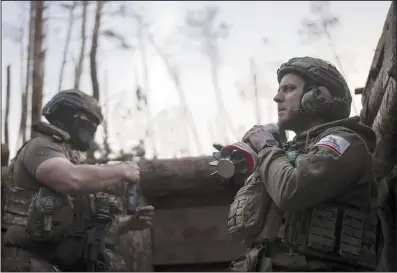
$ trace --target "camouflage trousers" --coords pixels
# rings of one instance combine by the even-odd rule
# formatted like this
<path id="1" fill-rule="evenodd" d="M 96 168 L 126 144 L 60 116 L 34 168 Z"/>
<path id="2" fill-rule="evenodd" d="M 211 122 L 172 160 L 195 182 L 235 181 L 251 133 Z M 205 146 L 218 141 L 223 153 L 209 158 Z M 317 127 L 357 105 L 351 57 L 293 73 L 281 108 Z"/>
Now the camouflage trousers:
<path id="1" fill-rule="evenodd" d="M 106 249 L 105 251 L 105 255 L 108 265 L 108 272 L 128 272 L 128 270 L 124 259 L 121 255 L 110 249 Z"/>
<path id="2" fill-rule="evenodd" d="M 16 247 L 12 246 L 6 246 L 2 248 L 1 271 L 4 272 L 62 272 L 56 265 L 51 264 L 37 255 L 33 253 L 23 249 Z M 123 257 L 110 249 L 105 249 L 105 255 L 107 263 L 106 268 L 106 272 L 126 272 L 128 271 Z"/>
<path id="3" fill-rule="evenodd" d="M 10 272 L 58 272 L 60 271 L 56 266 L 52 265 L 43 259 L 33 253 L 17 247 L 4 246 L 2 250 L 1 271 Z"/>

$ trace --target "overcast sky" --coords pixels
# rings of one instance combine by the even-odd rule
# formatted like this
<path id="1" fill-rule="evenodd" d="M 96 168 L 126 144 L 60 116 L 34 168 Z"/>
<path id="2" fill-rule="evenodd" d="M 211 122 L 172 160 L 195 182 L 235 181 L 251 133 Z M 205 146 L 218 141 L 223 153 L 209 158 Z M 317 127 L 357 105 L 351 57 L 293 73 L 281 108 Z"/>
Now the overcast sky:
<path id="1" fill-rule="evenodd" d="M 271 100 L 277 89 L 276 70 L 281 63 L 295 56 L 310 56 L 319 57 L 335 63 L 334 54 L 326 38 L 306 43 L 298 33 L 302 17 L 317 18 L 309 11 L 309 2 L 234 1 L 216 2 L 173 2 L 161 1 L 135 4 L 140 8 L 144 8 L 143 13 L 160 48 L 171 56 L 172 63 L 178 67 L 185 94 L 199 132 L 201 151 L 197 150 L 187 130 L 187 121 L 181 119 L 181 109 L 176 89 L 162 61 L 151 46 L 146 51 L 149 68 L 149 102 L 156 145 L 160 157 L 178 156 L 181 149 L 188 149 L 190 155 L 208 154 L 213 150 L 212 142 L 224 143 L 225 136 L 214 133 L 214 120 L 216 116 L 215 95 L 211 81 L 211 68 L 207 57 L 200 52 L 192 41 L 180 31 L 187 10 L 200 8 L 207 4 L 218 5 L 220 9 L 219 20 L 231 25 L 227 39 L 219 41 L 219 48 L 221 53 L 219 79 L 222 96 L 234 127 L 235 135 L 227 131 L 229 141 L 235 141 L 256 122 L 253 101 L 246 99 L 253 94 L 249 76 L 249 61 L 252 56 L 257 64 L 261 112 L 261 123 L 276 122 L 275 103 Z M 121 50 L 115 42 L 101 38 L 98 59 L 101 89 L 101 95 L 104 99 L 106 90 L 111 144 L 114 149 L 129 149 L 143 137 L 145 129 L 143 117 L 135 111 L 135 87 L 137 82 L 142 84 L 141 54 L 136 44 L 136 25 L 133 20 L 107 16 L 103 21 L 102 30 L 111 29 L 125 36 L 128 42 L 134 46 L 134 50 Z M 339 17 L 340 22 L 331 32 L 334 46 L 342 61 L 343 70 L 351 90 L 364 86 L 376 46 L 391 2 L 387 1 L 330 2 L 330 12 Z M 16 150 L 20 113 L 21 76 L 20 71 L 20 44 L 11 38 L 17 37 L 18 29 L 27 19 L 28 3 L 2 2 L 2 79 L 6 78 L 6 64 L 12 64 L 11 129 L 11 152 Z M 60 9 L 56 2 L 52 2 L 47 14 L 50 18 L 47 24 L 44 103 L 58 91 L 58 81 L 67 24 L 67 11 Z M 73 83 L 73 62 L 78 56 L 80 20 L 77 19 L 62 88 L 70 88 Z M 81 88 L 84 92 L 92 93 L 88 62 L 86 58 Z M 5 106 L 5 80 L 2 80 L 2 114 L 4 120 Z M 92 35 L 93 5 L 89 10 L 88 34 Z M 115 2 L 106 5 L 106 10 L 115 9 L 119 4 Z M 356 108 L 361 109 L 360 96 L 355 96 Z M 240 96 L 240 88 L 245 90 L 245 99 Z M 86 42 L 89 50 L 90 39 Z M 102 137 L 99 129 L 98 140 Z"/>

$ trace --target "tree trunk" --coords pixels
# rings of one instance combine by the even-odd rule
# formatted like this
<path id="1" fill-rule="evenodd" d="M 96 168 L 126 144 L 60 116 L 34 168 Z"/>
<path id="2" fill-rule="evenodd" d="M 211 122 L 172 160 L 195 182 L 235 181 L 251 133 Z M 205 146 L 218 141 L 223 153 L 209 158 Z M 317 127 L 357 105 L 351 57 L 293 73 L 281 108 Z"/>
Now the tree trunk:
<path id="1" fill-rule="evenodd" d="M 8 165 L 9 155 L 9 149 L 7 144 L 3 143 L 1 145 L 1 166 L 6 166 Z"/>
<path id="2" fill-rule="evenodd" d="M 96 59 L 97 52 L 99 39 L 99 32 L 101 20 L 101 15 L 103 7 L 105 2 L 101 1 L 96 1 L 96 9 L 94 26 L 92 34 L 92 39 L 90 55 L 90 70 L 93 92 L 93 96 L 98 102 L 99 100 L 99 95 L 100 93 L 99 88 L 97 64 Z"/>
<path id="3" fill-rule="evenodd" d="M 104 118 L 103 122 L 104 134 L 103 144 L 105 152 L 105 158 L 108 158 L 111 152 L 110 146 L 109 143 L 108 122 L 109 118 L 109 106 L 107 102 L 108 102 L 108 90 L 109 92 L 108 85 L 108 70 L 105 71 L 104 82 L 104 95 L 105 93 L 104 102 Z"/>
<path id="4" fill-rule="evenodd" d="M 26 50 L 24 41 L 25 31 L 26 18 L 24 12 L 22 14 L 22 20 L 20 30 L 20 35 L 19 39 L 20 47 L 20 90 L 21 98 L 20 96 L 21 106 L 21 116 L 18 134 L 16 138 L 15 147 L 19 147 L 20 139 L 22 131 L 21 127 L 23 122 L 27 122 L 24 120 L 22 120 L 23 116 L 24 108 L 26 104 L 24 94 L 25 90 L 24 86 L 25 78 L 25 68 L 24 64 L 25 58 L 25 54 Z M 26 131 L 26 125 L 25 127 L 24 131 L 25 129 Z"/>
<path id="5" fill-rule="evenodd" d="M 4 127 L 5 135 L 5 143 L 9 145 L 9 120 L 10 102 L 10 98 L 11 80 L 11 65 L 9 65 L 7 66 L 6 93 L 6 100 L 5 119 L 5 123 Z"/>
<path id="6" fill-rule="evenodd" d="M 99 44 L 99 32 L 101 21 L 102 12 L 105 2 L 103 1 L 96 1 L 96 7 L 94 27 L 93 26 L 92 37 L 90 55 L 90 72 L 93 91 L 93 96 L 99 103 L 100 99 L 100 90 L 98 78 L 98 70 L 96 57 Z M 87 152 L 87 158 L 93 159 L 95 150 L 97 150 L 98 145 L 94 140 L 90 148 Z"/>
<path id="7" fill-rule="evenodd" d="M 73 3 L 69 10 L 68 23 L 67 33 L 65 42 L 63 54 L 61 66 L 60 70 L 58 87 L 58 91 L 59 93 L 62 89 L 63 78 L 65 66 L 66 66 L 69 48 L 71 38 L 71 34 L 73 29 L 74 21 L 74 12 L 77 2 L 78 1 L 73 1 Z"/>
<path id="8" fill-rule="evenodd" d="M 33 73 L 32 70 L 34 51 L 35 24 L 35 1 L 30 1 L 30 9 L 29 28 L 28 33 L 29 36 L 27 49 L 26 70 L 26 74 L 25 91 L 22 95 L 22 106 L 20 128 L 20 135 L 22 138 L 22 143 L 25 143 L 30 134 L 27 130 L 28 111 L 29 107 L 28 108 L 29 103 L 31 84 L 32 77 Z"/>
<path id="9" fill-rule="evenodd" d="M 79 89 L 81 76 L 82 75 L 84 58 L 86 45 L 86 27 L 87 11 L 88 1 L 80 1 L 82 2 L 83 10 L 82 14 L 81 31 L 81 48 L 78 62 L 75 69 L 75 76 L 74 87 L 75 89 Z"/>
<path id="10" fill-rule="evenodd" d="M 35 25 L 34 45 L 33 80 L 33 88 L 31 104 L 32 105 L 31 118 L 31 126 L 39 122 L 41 118 L 42 103 L 44 78 L 44 63 L 45 53 L 43 49 L 44 29 L 44 20 L 43 16 L 44 12 L 44 1 L 35 1 L 36 8 Z M 37 134 L 31 130 L 32 138 Z"/>

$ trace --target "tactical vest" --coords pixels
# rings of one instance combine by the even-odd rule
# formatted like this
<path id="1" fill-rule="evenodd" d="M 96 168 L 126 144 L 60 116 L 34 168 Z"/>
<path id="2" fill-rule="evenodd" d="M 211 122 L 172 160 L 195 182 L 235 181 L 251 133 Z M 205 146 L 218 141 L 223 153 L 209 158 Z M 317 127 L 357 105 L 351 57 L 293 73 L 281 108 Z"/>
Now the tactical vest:
<path id="1" fill-rule="evenodd" d="M 23 146 L 18 150 L 17 154 L 11 162 L 9 168 L 9 177 L 6 189 L 5 214 L 3 226 L 7 228 L 12 225 L 25 226 L 27 223 L 28 214 L 32 199 L 38 193 L 33 191 L 24 189 L 16 186 L 14 182 L 14 178 L 13 174 L 16 160 L 23 149 L 32 140 L 29 140 L 23 144 Z M 65 143 L 66 133 L 52 125 L 44 123 L 40 123 L 40 126 L 35 127 L 36 131 L 41 134 L 52 137 L 56 142 L 60 143 L 66 157 L 69 160 L 74 164 L 79 164 L 85 160 L 84 154 L 78 151 L 71 149 L 68 144 Z M 79 206 L 81 204 L 76 204 L 76 210 Z M 77 203 L 81 203 L 81 201 L 74 201 Z M 81 211 L 86 212 L 86 208 Z M 35 180 L 33 176 L 30 179 Z M 73 197 L 69 198 L 73 200 Z M 87 204 L 83 205 L 87 207 Z"/>
<path id="2" fill-rule="evenodd" d="M 247 180 L 245 185 L 239 190 L 229 211 L 228 224 L 229 231 L 234 239 L 244 240 L 251 249 L 243 258 L 232 263 L 232 271 L 254 271 L 261 246 L 277 243 L 287 250 L 307 256 L 327 261 L 365 267 L 371 270 L 376 267 L 376 248 L 377 216 L 375 207 L 371 208 L 367 214 L 357 209 L 337 206 L 329 203 L 299 212 L 290 212 L 282 213 L 267 194 L 263 183 L 258 172 Z M 285 148 L 287 157 L 291 164 L 295 167 L 295 162 L 300 153 L 306 153 L 295 143 L 290 142 Z M 259 197 L 264 197 L 261 201 Z"/>
<path id="3" fill-rule="evenodd" d="M 56 193 L 48 188 L 42 187 L 35 192 L 16 187 L 13 178 L 14 165 L 21 151 L 29 142 L 28 140 L 20 149 L 10 165 L 10 179 L 7 189 L 5 209 L 5 224 L 7 228 L 16 230 L 16 232 L 6 232 L 18 237 L 10 241 L 23 242 L 18 246 L 40 255 L 56 264 L 63 263 L 66 268 L 73 265 L 77 258 L 93 265 L 93 270 L 100 270 L 96 266 L 99 250 L 103 245 L 100 237 L 104 237 L 106 226 L 110 224 L 110 218 L 109 203 L 106 197 L 96 194 L 73 196 Z M 41 134 L 50 136 L 62 146 L 65 156 L 74 164 L 81 164 L 85 159 L 84 153 L 71 149 L 69 145 L 65 143 L 64 132 L 49 124 L 42 123 L 35 129 Z M 95 227 L 101 226 L 100 230 Z M 68 214 L 70 208 L 72 213 Z M 101 234 L 97 235 L 99 230 Z M 47 248 L 49 246 L 54 248 Z"/>

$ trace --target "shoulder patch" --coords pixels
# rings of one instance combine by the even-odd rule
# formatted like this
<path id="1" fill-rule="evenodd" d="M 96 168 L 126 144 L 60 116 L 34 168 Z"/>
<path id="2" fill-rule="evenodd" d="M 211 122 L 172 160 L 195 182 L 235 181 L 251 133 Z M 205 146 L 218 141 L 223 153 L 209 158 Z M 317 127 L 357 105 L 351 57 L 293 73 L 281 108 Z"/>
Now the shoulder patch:
<path id="1" fill-rule="evenodd" d="M 313 146 L 318 146 L 327 148 L 333 151 L 340 156 L 345 152 L 350 145 L 351 144 L 347 140 L 342 137 L 334 135 L 329 135 L 324 137 Z"/>

